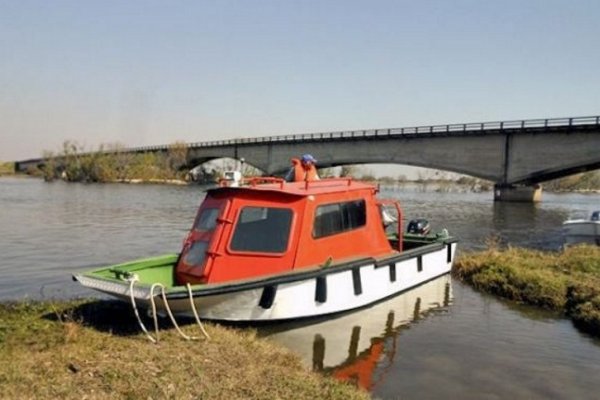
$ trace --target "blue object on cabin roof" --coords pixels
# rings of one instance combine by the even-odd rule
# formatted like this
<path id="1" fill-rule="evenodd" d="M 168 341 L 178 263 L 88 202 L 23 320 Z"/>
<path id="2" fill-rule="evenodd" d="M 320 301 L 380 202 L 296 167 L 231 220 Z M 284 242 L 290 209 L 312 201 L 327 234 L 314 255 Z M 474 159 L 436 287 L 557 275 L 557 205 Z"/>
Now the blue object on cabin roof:
<path id="1" fill-rule="evenodd" d="M 301 161 L 305 163 L 312 162 L 310 163 L 315 163 L 318 161 L 310 154 L 305 154 L 301 157 Z"/>

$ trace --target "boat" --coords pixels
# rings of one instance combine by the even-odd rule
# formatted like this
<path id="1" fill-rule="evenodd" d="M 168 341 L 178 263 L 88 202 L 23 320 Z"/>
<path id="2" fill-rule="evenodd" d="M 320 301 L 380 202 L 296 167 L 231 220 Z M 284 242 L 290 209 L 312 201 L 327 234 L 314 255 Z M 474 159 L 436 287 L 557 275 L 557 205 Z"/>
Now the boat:
<path id="1" fill-rule="evenodd" d="M 565 240 L 565 244 L 568 245 L 582 243 L 594 244 L 600 246 L 600 211 L 593 211 L 589 219 L 574 219 L 565 221 L 562 226 L 562 232 Z"/>
<path id="2" fill-rule="evenodd" d="M 154 315 L 163 313 L 221 321 L 278 321 L 329 315 L 362 308 L 432 280 L 449 272 L 456 252 L 457 240 L 449 235 L 445 229 L 439 232 L 403 232 L 403 213 L 398 201 L 377 199 L 378 186 L 345 178 L 333 178 L 311 181 L 289 182 L 279 178 L 255 177 L 221 181 L 218 186 L 207 191 L 180 252 L 103 267 L 77 274 L 73 278 L 83 285 L 132 303 L 137 315 L 137 307 L 149 310 Z M 394 214 L 395 223 L 390 223 L 389 214 Z"/>

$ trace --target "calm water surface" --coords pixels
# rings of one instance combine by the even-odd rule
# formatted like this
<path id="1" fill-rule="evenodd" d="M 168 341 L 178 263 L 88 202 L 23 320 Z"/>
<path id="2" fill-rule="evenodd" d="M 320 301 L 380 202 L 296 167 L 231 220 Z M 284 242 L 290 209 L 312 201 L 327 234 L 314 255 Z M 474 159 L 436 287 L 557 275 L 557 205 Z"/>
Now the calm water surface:
<path id="1" fill-rule="evenodd" d="M 561 398 L 597 399 L 600 388 L 600 342 L 578 332 L 568 320 L 528 307 L 518 306 L 478 293 L 446 276 L 404 294 L 362 311 L 305 325 L 290 323 L 262 329 L 260 333 L 297 351 L 311 369 L 353 381 L 371 391 L 376 398 Z M 34 179 L 0 178 L 0 300 L 15 300 L 27 298 L 63 298 L 95 295 L 71 281 L 70 274 L 96 266 L 178 251 L 196 210 L 203 197 L 202 188 L 152 185 L 89 185 L 57 183 L 48 184 Z M 497 235 L 504 243 L 546 249 L 557 249 L 561 246 L 560 225 L 567 217 L 588 215 L 592 210 L 600 208 L 600 195 L 556 194 L 544 193 L 541 205 L 493 203 L 491 193 L 441 193 L 389 188 L 382 191 L 382 197 L 400 197 L 407 218 L 426 217 L 435 229 L 445 227 L 461 239 L 460 248 L 481 248 L 488 236 Z"/>

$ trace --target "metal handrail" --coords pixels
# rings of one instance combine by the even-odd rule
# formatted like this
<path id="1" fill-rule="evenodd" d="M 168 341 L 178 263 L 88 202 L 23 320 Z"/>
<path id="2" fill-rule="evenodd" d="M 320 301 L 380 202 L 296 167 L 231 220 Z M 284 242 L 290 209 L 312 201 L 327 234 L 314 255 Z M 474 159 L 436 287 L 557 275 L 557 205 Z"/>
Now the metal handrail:
<path id="1" fill-rule="evenodd" d="M 339 131 L 280 135 L 235 139 L 188 143 L 187 148 L 208 147 L 217 147 L 244 144 L 280 142 L 291 142 L 331 140 L 354 138 L 366 138 L 384 136 L 397 136 L 426 134 L 474 132 L 501 131 L 511 129 L 544 128 L 551 128 L 590 125 L 600 125 L 600 116 L 585 116 L 581 117 L 557 118 L 498 121 L 494 121 L 471 123 L 434 125 L 395 128 L 371 129 L 348 131 Z M 158 145 L 128 148 L 120 151 L 167 151 L 172 145 Z"/>

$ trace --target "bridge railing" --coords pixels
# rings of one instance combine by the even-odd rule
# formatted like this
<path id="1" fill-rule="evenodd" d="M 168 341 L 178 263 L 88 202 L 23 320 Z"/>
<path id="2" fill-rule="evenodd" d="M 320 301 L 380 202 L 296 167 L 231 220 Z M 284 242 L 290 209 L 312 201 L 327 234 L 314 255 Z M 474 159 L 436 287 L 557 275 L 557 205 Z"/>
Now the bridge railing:
<path id="1" fill-rule="evenodd" d="M 422 134 L 436 134 L 487 131 L 493 131 L 513 129 L 542 128 L 550 128 L 589 125 L 600 125 L 600 116 L 586 116 L 584 117 L 541 119 L 517 120 L 456 124 L 434 125 L 398 128 L 373 129 L 350 131 L 340 131 L 282 135 L 232 139 L 213 141 L 187 143 L 188 147 L 192 148 L 228 146 L 242 144 L 300 141 L 312 141 L 324 139 L 342 139 L 368 137 L 395 136 Z M 146 146 L 126 149 L 122 151 L 166 151 L 170 148 L 168 144 L 158 146 Z"/>
<path id="2" fill-rule="evenodd" d="M 291 141 L 295 142 L 352 138 L 394 136 L 426 134 L 448 134 L 466 132 L 486 132 L 533 128 L 555 128 L 577 126 L 600 126 L 600 116 L 586 116 L 580 117 L 541 119 L 515 120 L 457 124 L 436 125 L 398 128 L 374 129 L 347 131 L 323 132 L 288 135 L 268 136 L 249 138 L 243 138 L 191 143 L 186 144 L 188 148 L 216 147 L 242 144 L 282 142 Z M 156 146 L 144 146 L 117 150 L 116 152 L 133 152 L 168 151 L 171 145 L 158 145 Z M 39 162 L 43 159 L 22 160 L 16 164 L 25 163 Z M 115 150 L 103 150 L 107 153 L 113 153 Z"/>

